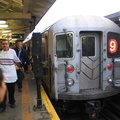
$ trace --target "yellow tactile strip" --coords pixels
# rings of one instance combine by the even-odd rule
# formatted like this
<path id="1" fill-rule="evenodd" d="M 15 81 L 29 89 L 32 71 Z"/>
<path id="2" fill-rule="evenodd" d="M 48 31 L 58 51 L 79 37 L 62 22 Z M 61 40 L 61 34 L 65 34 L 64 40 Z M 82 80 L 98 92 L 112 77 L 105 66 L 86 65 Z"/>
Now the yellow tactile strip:
<path id="1" fill-rule="evenodd" d="M 22 95 L 22 120 L 35 120 L 35 119 L 30 110 L 30 109 L 32 105 L 32 99 L 31 99 L 28 85 L 27 79 L 24 79 L 23 82 Z"/>
<path id="2" fill-rule="evenodd" d="M 47 110 L 50 116 L 51 120 L 60 120 L 60 119 L 57 114 L 49 99 L 48 96 L 47 96 L 45 91 L 43 87 L 42 86 L 41 84 L 41 91 L 42 99 Z"/>

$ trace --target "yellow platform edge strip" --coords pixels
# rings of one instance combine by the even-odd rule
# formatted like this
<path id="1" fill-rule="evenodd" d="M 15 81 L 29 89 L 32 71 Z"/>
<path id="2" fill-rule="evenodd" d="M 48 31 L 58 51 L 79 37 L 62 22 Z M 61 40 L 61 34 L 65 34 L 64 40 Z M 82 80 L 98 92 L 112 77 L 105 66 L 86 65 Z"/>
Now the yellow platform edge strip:
<path id="1" fill-rule="evenodd" d="M 41 96 L 45 106 L 48 112 L 51 119 L 52 120 L 60 120 L 60 119 L 55 110 L 53 106 L 46 93 L 42 85 L 41 86 Z"/>

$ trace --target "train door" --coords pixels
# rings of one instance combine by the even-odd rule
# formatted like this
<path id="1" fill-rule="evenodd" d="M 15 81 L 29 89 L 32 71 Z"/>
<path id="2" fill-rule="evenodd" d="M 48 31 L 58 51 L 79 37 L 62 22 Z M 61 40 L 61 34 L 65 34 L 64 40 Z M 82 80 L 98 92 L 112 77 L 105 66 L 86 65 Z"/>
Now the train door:
<path id="1" fill-rule="evenodd" d="M 80 76 L 80 89 L 98 89 L 100 85 L 98 84 L 100 84 L 99 79 L 99 72 L 100 66 L 99 68 L 100 64 L 99 66 L 100 60 L 99 56 L 100 50 L 100 43 L 99 34 L 95 33 L 87 33 L 89 32 L 85 33 L 83 32 L 81 33 L 80 34 L 81 50 L 80 57 L 81 55 L 81 59 L 80 66 L 81 66 L 80 71 L 81 69 Z"/>

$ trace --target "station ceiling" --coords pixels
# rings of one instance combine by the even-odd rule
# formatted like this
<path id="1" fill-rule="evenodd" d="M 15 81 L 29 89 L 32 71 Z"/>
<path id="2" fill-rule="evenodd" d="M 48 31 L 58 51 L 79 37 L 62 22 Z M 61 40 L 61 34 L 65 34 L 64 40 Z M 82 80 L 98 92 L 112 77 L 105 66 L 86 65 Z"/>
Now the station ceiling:
<path id="1" fill-rule="evenodd" d="M 0 0 L 0 20 L 5 20 L 8 27 L 5 28 L 1 27 L 0 28 L 0 39 L 4 38 L 8 38 L 9 39 L 14 38 L 14 40 L 22 39 L 23 40 L 28 34 L 29 33 L 33 30 L 35 26 L 42 17 L 56 0 Z M 118 12 L 107 16 L 106 17 L 112 20 L 117 24 L 120 26 L 120 12 Z M 4 33 L 2 32 L 6 30 L 10 30 L 12 31 L 8 33 Z"/>
<path id="2" fill-rule="evenodd" d="M 46 12 L 55 1 L 56 0 L 0 0 L 0 20 L 5 20 L 8 27 L 5 28 L 1 27 L 0 28 L 0 39 L 5 38 L 11 38 L 12 35 L 10 34 L 11 32 L 14 36 L 13 38 L 15 38 L 15 35 L 18 37 L 18 39 L 23 39 L 22 38 L 22 36 L 20 36 L 21 38 L 19 38 L 19 35 L 18 34 L 24 35 L 25 38 L 34 28 L 34 27 Z M 6 30 L 10 30 L 12 31 L 6 34 L 2 32 Z"/>
<path id="3" fill-rule="evenodd" d="M 119 12 L 113 13 L 109 15 L 105 16 L 106 17 L 111 20 L 114 21 L 120 28 L 120 10 Z"/>

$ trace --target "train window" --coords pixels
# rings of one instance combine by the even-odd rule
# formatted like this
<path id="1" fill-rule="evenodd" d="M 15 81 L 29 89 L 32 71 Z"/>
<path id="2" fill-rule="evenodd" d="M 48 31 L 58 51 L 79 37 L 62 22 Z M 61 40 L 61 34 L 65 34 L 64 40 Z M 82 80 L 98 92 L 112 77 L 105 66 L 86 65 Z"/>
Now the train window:
<path id="1" fill-rule="evenodd" d="M 56 53 L 58 58 L 72 58 L 73 56 L 73 34 L 69 33 L 70 34 L 66 34 L 58 35 L 56 37 Z"/>
<path id="2" fill-rule="evenodd" d="M 95 37 L 91 36 L 83 36 L 82 39 L 82 56 L 94 56 L 95 54 Z"/>

